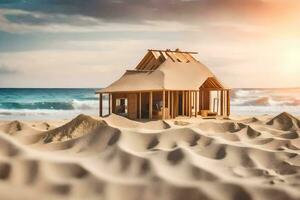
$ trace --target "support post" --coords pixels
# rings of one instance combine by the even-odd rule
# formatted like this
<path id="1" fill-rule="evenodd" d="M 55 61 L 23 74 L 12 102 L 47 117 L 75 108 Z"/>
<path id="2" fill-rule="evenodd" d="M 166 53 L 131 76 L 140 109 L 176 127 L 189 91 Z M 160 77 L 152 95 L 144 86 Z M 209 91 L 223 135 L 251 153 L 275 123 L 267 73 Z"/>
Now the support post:
<path id="1" fill-rule="evenodd" d="M 197 107 L 198 109 L 198 105 L 197 101 L 198 97 L 197 93 L 199 92 L 195 91 L 195 108 L 194 106 L 195 112 L 195 117 L 197 117 L 198 112 L 197 114 L 198 110 Z"/>
<path id="2" fill-rule="evenodd" d="M 172 91 L 171 94 L 172 98 L 171 96 L 171 118 L 175 118 L 174 115 L 175 117 L 174 112 L 174 91 Z"/>
<path id="3" fill-rule="evenodd" d="M 176 106 L 174 108 L 175 112 L 174 110 L 174 115 L 177 117 L 179 114 L 179 91 L 176 91 L 175 96 L 176 100 L 175 98 Z"/>
<path id="4" fill-rule="evenodd" d="M 221 93 L 221 116 L 225 115 L 224 114 L 224 90 L 222 90 Z"/>
<path id="5" fill-rule="evenodd" d="M 153 103 L 152 90 L 149 94 L 149 118 L 151 121 L 152 117 L 152 105 Z"/>
<path id="6" fill-rule="evenodd" d="M 203 110 L 202 109 L 201 104 L 202 101 L 201 100 L 201 90 L 199 88 L 199 103 L 198 101 L 199 105 L 199 111 Z"/>
<path id="7" fill-rule="evenodd" d="M 141 110 L 142 106 L 141 105 L 141 98 L 142 100 L 141 96 L 142 94 L 143 93 L 139 92 L 139 119 L 141 119 L 141 112 L 142 114 Z"/>
<path id="8" fill-rule="evenodd" d="M 227 90 L 227 116 L 231 115 L 230 114 L 230 90 Z"/>
<path id="9" fill-rule="evenodd" d="M 168 101 L 168 107 L 167 105 L 168 109 L 168 112 L 167 115 L 168 113 L 167 118 L 170 118 L 170 109 L 171 111 L 170 106 L 170 91 L 168 91 L 168 97 L 167 95 Z"/>
<path id="10" fill-rule="evenodd" d="M 111 113 L 112 106 L 112 102 L 111 93 L 108 93 L 109 99 L 109 103 L 108 101 L 109 105 L 109 116 L 112 112 Z"/>
<path id="11" fill-rule="evenodd" d="M 217 112 L 219 115 L 219 111 L 220 99 L 220 91 L 217 91 L 217 100 L 218 98 L 217 103 Z"/>
<path id="12" fill-rule="evenodd" d="M 204 92 L 205 91 L 201 90 L 201 110 L 204 110 L 205 109 L 204 105 L 205 107 L 204 102 Z"/>
<path id="13" fill-rule="evenodd" d="M 165 90 L 163 90 L 162 94 L 163 98 L 163 102 L 162 113 L 162 119 L 165 120 L 165 102 L 166 104 L 165 98 L 166 94 L 165 96 Z"/>
<path id="14" fill-rule="evenodd" d="M 102 93 L 100 93 L 99 96 L 99 116 L 102 117 L 103 117 L 103 110 L 102 112 L 103 109 L 102 98 L 103 100 Z"/>
<path id="15" fill-rule="evenodd" d="M 187 92 L 189 93 L 189 103 L 188 101 L 189 105 L 188 104 L 189 111 L 189 117 L 193 116 L 192 115 L 192 96 L 191 91 Z"/>
<path id="16" fill-rule="evenodd" d="M 185 93 L 186 92 L 182 91 L 182 116 L 186 115 L 185 114 Z"/>

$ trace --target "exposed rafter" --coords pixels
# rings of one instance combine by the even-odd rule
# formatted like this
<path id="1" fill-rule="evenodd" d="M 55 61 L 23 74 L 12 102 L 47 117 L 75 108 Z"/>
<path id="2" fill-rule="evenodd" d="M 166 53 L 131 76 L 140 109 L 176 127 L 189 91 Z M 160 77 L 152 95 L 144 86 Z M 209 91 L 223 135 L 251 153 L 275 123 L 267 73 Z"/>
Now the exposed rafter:
<path id="1" fill-rule="evenodd" d="M 181 51 L 179 49 L 173 50 L 168 50 L 170 49 L 164 50 L 159 50 L 149 49 L 148 52 L 137 66 L 135 69 L 138 70 L 156 70 L 165 60 L 169 59 L 175 62 L 187 63 L 192 62 L 197 62 L 197 60 L 191 55 L 193 54 L 197 54 L 197 52 Z"/>

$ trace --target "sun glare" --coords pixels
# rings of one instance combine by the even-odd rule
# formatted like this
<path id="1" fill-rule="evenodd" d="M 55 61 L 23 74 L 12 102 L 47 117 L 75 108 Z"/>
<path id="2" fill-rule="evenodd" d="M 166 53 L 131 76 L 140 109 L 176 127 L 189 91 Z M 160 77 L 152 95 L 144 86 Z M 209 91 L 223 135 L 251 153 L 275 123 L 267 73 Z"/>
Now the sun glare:
<path id="1" fill-rule="evenodd" d="M 296 44 L 294 43 L 295 44 L 290 44 L 290 46 L 286 46 L 283 50 L 282 59 L 282 66 L 286 72 L 291 73 L 299 73 L 300 75 L 300 43 L 295 43 L 299 45 L 294 45 Z"/>

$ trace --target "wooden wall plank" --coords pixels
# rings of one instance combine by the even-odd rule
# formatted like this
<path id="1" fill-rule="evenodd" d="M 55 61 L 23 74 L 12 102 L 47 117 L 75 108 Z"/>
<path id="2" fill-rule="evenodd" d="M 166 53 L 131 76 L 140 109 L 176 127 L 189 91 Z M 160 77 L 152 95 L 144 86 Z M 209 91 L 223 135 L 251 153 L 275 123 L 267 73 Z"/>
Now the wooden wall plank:
<path id="1" fill-rule="evenodd" d="M 127 94 L 128 100 L 128 118 L 133 119 L 137 119 L 138 110 L 137 106 L 138 102 L 137 97 L 137 93 L 129 93 L 131 94 Z"/>

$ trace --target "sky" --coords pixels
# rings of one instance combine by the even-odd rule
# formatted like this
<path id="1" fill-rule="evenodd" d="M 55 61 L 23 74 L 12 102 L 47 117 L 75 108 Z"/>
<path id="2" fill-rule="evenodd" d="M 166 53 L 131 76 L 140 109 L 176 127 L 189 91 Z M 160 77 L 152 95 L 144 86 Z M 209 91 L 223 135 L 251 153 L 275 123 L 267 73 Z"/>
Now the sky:
<path id="1" fill-rule="evenodd" d="M 87 87 L 98 88 L 105 87 L 123 74 L 126 69 L 133 69 L 144 55 L 148 49 L 179 49 L 189 51 L 198 51 L 196 58 L 210 68 L 217 77 L 227 85 L 233 88 L 255 88 L 300 87 L 300 0 L 295 0 L 0 0 L 0 87 Z"/>

